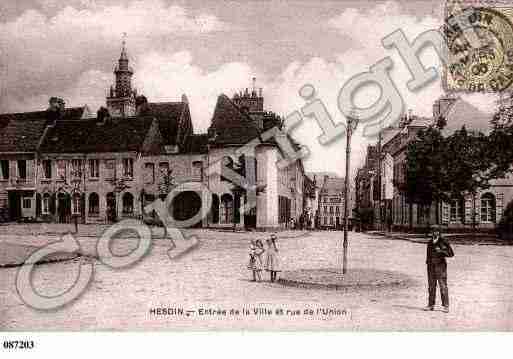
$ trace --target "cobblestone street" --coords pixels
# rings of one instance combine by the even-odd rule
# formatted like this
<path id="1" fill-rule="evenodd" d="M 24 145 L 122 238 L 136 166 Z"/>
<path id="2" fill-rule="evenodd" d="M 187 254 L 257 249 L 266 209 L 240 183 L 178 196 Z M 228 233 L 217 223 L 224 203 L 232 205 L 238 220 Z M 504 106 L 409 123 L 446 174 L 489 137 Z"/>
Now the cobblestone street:
<path id="1" fill-rule="evenodd" d="M 164 239 L 155 239 L 150 253 L 135 266 L 116 271 L 89 257 L 37 266 L 34 277 L 36 287 L 41 294 L 54 295 L 67 288 L 76 276 L 79 259 L 95 262 L 95 276 L 90 286 L 78 300 L 61 309 L 48 312 L 37 311 L 24 305 L 18 296 L 15 287 L 16 268 L 0 268 L 0 329 L 5 330 L 90 330 L 105 329 L 128 330 L 232 329 L 373 330 L 513 330 L 513 247 L 488 245 L 454 245 L 456 256 L 448 261 L 451 313 L 445 314 L 440 311 L 425 312 L 420 309 L 426 304 L 425 245 L 350 232 L 349 268 L 367 268 L 399 272 L 412 278 L 409 286 L 366 289 L 333 290 L 296 288 L 268 282 L 268 274 L 264 273 L 265 281 L 260 283 L 251 282 L 247 266 L 249 240 L 254 237 L 265 237 L 266 233 L 239 233 L 191 229 L 188 233 L 200 237 L 201 246 L 174 262 L 166 254 L 170 243 Z M 342 232 L 279 232 L 279 246 L 283 269 L 336 268 L 341 266 Z M 9 244 L 1 249 L 10 248 L 13 244 L 39 246 L 57 239 L 55 235 L 31 236 L 27 234 L 42 232 L 27 226 L 0 226 L 0 245 Z M 95 234 L 102 232 L 98 227 L 82 226 L 79 239 L 84 254 L 95 257 Z M 252 315 L 199 315 L 198 309 L 249 309 Z M 190 315 L 154 315 L 150 310 L 162 307 L 196 311 Z M 122 238 L 116 241 L 113 251 L 117 254 L 126 253 L 137 244 L 135 240 Z M 283 315 L 252 314 L 253 307 L 274 310 L 281 308 L 285 310 Z M 313 309 L 314 315 L 304 315 L 304 309 Z M 331 308 L 331 314 L 316 311 Z M 48 229 L 47 233 L 58 232 L 62 229 Z"/>

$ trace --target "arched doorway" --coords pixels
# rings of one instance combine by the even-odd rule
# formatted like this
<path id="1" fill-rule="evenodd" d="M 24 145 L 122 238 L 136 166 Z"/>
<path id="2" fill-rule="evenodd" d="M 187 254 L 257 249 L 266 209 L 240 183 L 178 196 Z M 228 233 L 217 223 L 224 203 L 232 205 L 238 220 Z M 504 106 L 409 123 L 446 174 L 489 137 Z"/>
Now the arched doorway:
<path id="1" fill-rule="evenodd" d="M 173 218 L 178 221 L 182 221 L 190 219 L 196 215 L 201 209 L 201 197 L 194 191 L 183 191 L 175 196 L 172 202 Z M 201 227 L 202 223 L 200 220 L 199 222 L 193 225 L 193 227 Z"/>
<path id="2" fill-rule="evenodd" d="M 214 224 L 218 224 L 219 222 L 219 196 L 216 194 L 212 194 L 212 206 L 211 210 L 212 222 Z"/>
<path id="3" fill-rule="evenodd" d="M 59 223 L 70 223 L 71 219 L 71 196 L 67 193 L 62 193 L 62 192 L 57 195 L 57 218 Z"/>
<path id="4" fill-rule="evenodd" d="M 94 192 L 89 195 L 89 206 L 88 215 L 91 217 L 97 217 L 99 214 L 99 195 L 96 193 Z"/>
<path id="5" fill-rule="evenodd" d="M 106 196 L 106 205 L 107 203 L 106 215 L 107 221 L 111 222 L 115 222 L 117 218 L 117 212 L 116 208 L 117 208 L 116 204 L 116 200 L 115 196 L 113 192 L 109 192 Z"/>

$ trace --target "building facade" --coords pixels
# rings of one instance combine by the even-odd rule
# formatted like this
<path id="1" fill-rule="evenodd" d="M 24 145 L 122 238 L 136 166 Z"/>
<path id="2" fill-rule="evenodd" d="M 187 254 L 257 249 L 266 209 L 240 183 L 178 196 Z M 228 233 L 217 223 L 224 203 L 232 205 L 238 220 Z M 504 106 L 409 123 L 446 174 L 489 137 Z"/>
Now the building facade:
<path id="1" fill-rule="evenodd" d="M 475 194 L 464 193 L 448 202 L 434 203 L 430 206 L 424 206 L 409 202 L 404 189 L 407 173 L 407 145 L 415 140 L 419 131 L 433 124 L 434 119 L 442 115 L 447 123 L 442 132 L 446 136 L 465 125 L 467 129 L 485 131 L 489 128 L 490 115 L 484 114 L 467 102 L 459 98 L 451 97 L 443 97 L 435 102 L 433 109 L 433 118 L 424 118 L 409 114 L 403 118 L 397 127 L 387 129 L 383 132 L 381 145 L 368 151 L 366 165 L 359 169 L 355 180 L 357 187 L 357 207 L 361 210 L 369 207 L 374 208 L 374 221 L 371 227 L 375 229 L 390 230 L 420 231 L 433 224 L 440 223 L 449 231 L 465 231 L 477 229 L 484 231 L 494 230 L 502 216 L 503 210 L 513 198 L 513 178 L 509 176 L 505 178 L 492 181 L 490 187 Z"/>
<path id="2" fill-rule="evenodd" d="M 344 191 L 345 184 L 344 183 L 344 178 L 325 176 L 321 185 L 319 195 L 319 220 L 318 227 L 325 229 L 341 229 L 344 224 L 344 208 L 345 204 Z M 350 209 L 347 216 L 351 216 Z"/>
<path id="3" fill-rule="evenodd" d="M 95 117 L 87 109 L 66 109 L 62 100 L 53 105 L 45 112 L 0 115 L 0 220 L 35 220 L 68 223 L 75 219 L 82 223 L 105 223 L 127 218 L 139 218 L 151 223 L 159 221 L 154 211 L 148 211 L 144 208 L 158 198 L 165 199 L 169 192 L 178 191 L 168 208 L 176 220 L 183 221 L 195 216 L 201 210 L 207 212 L 195 226 L 271 229 L 286 228 L 292 220 L 298 221 L 305 211 L 307 188 L 302 161 L 295 161 L 284 167 L 277 165 L 285 156 L 275 139 L 261 140 L 260 135 L 271 128 L 281 126 L 281 119 L 273 113 L 265 110 L 262 90 L 246 90 L 229 98 L 223 94 L 219 96 L 207 134 L 194 134 L 188 102 L 185 94 L 179 102 L 152 103 L 132 89 L 131 78 L 133 74 L 124 43 L 115 71 L 115 85 L 110 88 L 105 107 L 100 108 Z M 242 175 L 256 190 L 256 206 L 246 209 L 249 191 L 224 172 L 226 168 Z M 185 182 L 207 190 L 178 190 Z M 282 133 L 278 133 L 287 138 L 293 147 L 299 146 Z M 253 144 L 249 153 L 247 143 Z M 204 207 L 208 203 L 212 205 L 205 211 Z"/>

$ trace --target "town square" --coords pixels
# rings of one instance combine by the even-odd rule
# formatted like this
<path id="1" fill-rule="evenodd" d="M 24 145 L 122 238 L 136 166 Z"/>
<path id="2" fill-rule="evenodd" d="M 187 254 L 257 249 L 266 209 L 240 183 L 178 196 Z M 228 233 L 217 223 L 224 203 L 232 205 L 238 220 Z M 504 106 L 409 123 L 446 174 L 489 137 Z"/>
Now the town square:
<path id="1" fill-rule="evenodd" d="M 2 268 L 1 287 L 3 301 L 1 324 L 3 330 L 170 330 L 217 328 L 227 330 L 241 329 L 354 330 L 511 330 L 513 323 L 510 315 L 513 303 L 511 281 L 513 247 L 500 245 L 453 244 L 456 255 L 448 264 L 451 313 L 445 314 L 438 308 L 431 313 L 422 310 L 426 303 L 425 244 L 375 235 L 350 232 L 349 272 L 366 268 L 374 277 L 378 271 L 394 272 L 399 280 L 397 284 L 387 283 L 381 286 L 376 283 L 367 288 L 350 287 L 346 288 L 309 287 L 271 283 L 267 277 L 261 282 L 252 282 L 246 266 L 248 242 L 252 237 L 263 237 L 260 233 L 226 232 L 200 229 L 187 231 L 200 237 L 201 245 L 178 260 L 171 260 L 166 254 L 169 244 L 158 229 L 151 251 L 138 263 L 125 269 L 112 269 L 95 259 L 95 240 L 93 233 L 101 229 L 84 226 L 78 237 L 84 252 L 82 257 L 38 265 L 34 273 L 34 288 L 44 295 L 56 295 L 69 287 L 77 274 L 78 261 L 93 261 L 95 274 L 90 285 L 79 298 L 65 307 L 50 311 L 35 310 L 24 304 L 15 291 L 17 266 Z M 342 245 L 340 231 L 284 231 L 278 236 L 284 271 L 329 268 L 335 271 L 341 268 Z M 59 239 L 56 233 L 73 227 L 47 227 L 48 234 L 33 236 L 31 225 L 0 226 L 2 247 L 19 245 L 36 246 Z M 115 241 L 113 252 L 123 255 L 136 245 L 133 238 Z M 226 315 L 205 314 L 208 309 L 226 311 Z M 164 308 L 180 308 L 184 314 L 161 310 Z M 240 315 L 229 315 L 231 309 L 241 311 Z M 251 311 L 249 315 L 242 315 L 243 307 Z M 282 308 L 284 315 L 274 314 Z M 256 315 L 253 308 L 262 308 Z M 309 308 L 314 314 L 304 314 Z M 196 311 L 187 317 L 186 311 Z M 200 316 L 198 309 L 206 311 Z M 267 308 L 272 314 L 264 314 Z M 291 315 L 298 310 L 300 315 Z"/>

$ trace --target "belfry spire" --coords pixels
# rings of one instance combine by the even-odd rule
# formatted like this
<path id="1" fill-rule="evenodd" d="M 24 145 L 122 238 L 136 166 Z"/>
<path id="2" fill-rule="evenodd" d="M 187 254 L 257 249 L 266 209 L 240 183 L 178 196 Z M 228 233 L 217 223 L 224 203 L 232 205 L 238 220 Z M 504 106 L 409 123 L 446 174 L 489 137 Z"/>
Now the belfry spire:
<path id="1" fill-rule="evenodd" d="M 131 80 L 133 75 L 133 71 L 130 67 L 126 47 L 126 33 L 123 33 L 122 47 L 120 57 L 117 65 L 114 71 L 115 79 L 115 83 L 114 88 L 111 88 L 107 100 L 107 107 L 112 117 L 127 117 L 135 115 L 135 92 L 132 88 Z"/>

